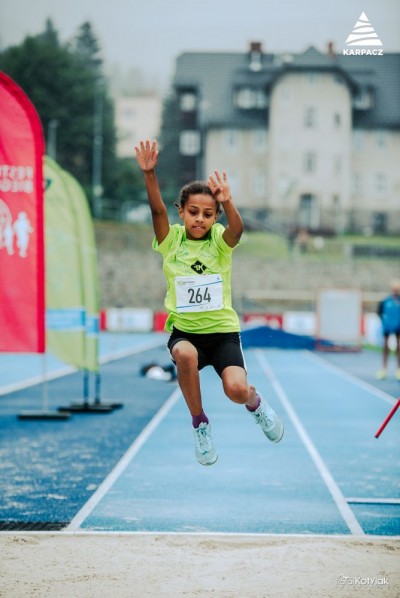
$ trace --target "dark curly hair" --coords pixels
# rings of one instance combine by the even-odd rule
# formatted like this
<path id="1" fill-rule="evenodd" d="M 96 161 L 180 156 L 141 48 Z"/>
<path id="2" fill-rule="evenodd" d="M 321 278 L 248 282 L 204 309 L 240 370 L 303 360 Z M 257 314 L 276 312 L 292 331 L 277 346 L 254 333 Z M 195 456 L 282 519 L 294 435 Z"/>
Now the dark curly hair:
<path id="1" fill-rule="evenodd" d="M 208 195 L 213 198 L 214 198 L 213 194 L 209 186 L 205 183 L 201 181 L 194 181 L 187 184 L 181 189 L 179 197 L 179 204 L 175 202 L 175 206 L 183 208 L 187 201 L 190 195 L 201 194 Z M 217 214 L 220 214 L 222 212 L 220 202 L 216 201 Z"/>

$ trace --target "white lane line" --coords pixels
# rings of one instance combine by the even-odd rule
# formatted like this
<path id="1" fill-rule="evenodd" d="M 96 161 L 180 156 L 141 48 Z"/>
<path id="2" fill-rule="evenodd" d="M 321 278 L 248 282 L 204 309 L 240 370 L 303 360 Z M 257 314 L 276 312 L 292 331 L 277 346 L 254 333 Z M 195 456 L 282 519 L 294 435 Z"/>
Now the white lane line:
<path id="1" fill-rule="evenodd" d="M 366 504 L 387 505 L 400 505 L 400 498 L 380 498 L 358 497 L 346 497 L 346 501 L 351 504 Z"/>
<path id="2" fill-rule="evenodd" d="M 0 395 L 8 394 L 16 391 L 25 389 L 35 385 L 40 384 L 44 381 L 49 381 L 74 373 L 78 371 L 77 369 L 71 366 L 66 366 L 50 372 L 45 376 L 41 374 L 32 377 L 20 382 L 13 383 L 6 385 L 0 387 Z"/>
<path id="3" fill-rule="evenodd" d="M 255 350 L 256 357 L 264 373 L 270 381 L 282 404 L 287 414 L 304 444 L 318 471 L 325 483 L 341 515 L 349 529 L 353 535 L 364 535 L 364 532 L 342 493 L 329 470 L 299 419 L 286 394 L 281 386 L 265 356 L 261 350 Z"/>
<path id="4" fill-rule="evenodd" d="M 321 366 L 349 381 L 355 385 L 365 390 L 379 398 L 393 405 L 396 403 L 396 399 L 390 395 L 378 389 L 372 385 L 362 380 L 354 375 L 327 361 L 321 357 L 309 352 L 305 352 L 304 354 L 309 360 L 314 361 Z"/>
<path id="5" fill-rule="evenodd" d="M 75 373 L 81 370 L 72 366 L 63 366 L 55 370 L 50 371 L 45 374 L 39 374 L 23 381 L 0 386 L 0 395 L 7 394 L 33 386 L 40 384 L 45 381 L 49 381 Z M 166 344 L 165 340 L 156 339 L 158 340 L 151 341 L 133 348 L 132 347 L 128 348 L 111 351 L 99 357 L 99 363 L 103 364 L 153 349 L 163 346 Z"/>
<path id="6" fill-rule="evenodd" d="M 89 499 L 78 512 L 64 531 L 74 531 L 78 530 L 87 517 L 92 513 L 95 508 L 107 493 L 136 455 L 138 452 L 178 400 L 181 394 L 179 387 L 177 387 L 167 400 L 135 440 L 131 446 Z"/>
<path id="7" fill-rule="evenodd" d="M 257 532 L 208 532 L 210 531 L 199 532 L 147 531 L 80 530 L 74 531 L 60 530 L 44 531 L 38 530 L 34 531 L 30 530 L 8 530 L 6 531 L 0 531 L 0 536 L 20 537 L 31 536 L 35 536 L 53 538 L 58 536 L 81 537 L 85 536 L 108 537 L 119 537 L 123 536 L 142 537 L 161 537 L 178 536 L 190 538 L 205 537 L 211 538 L 242 539 L 273 538 L 278 540 L 292 538 L 304 539 L 308 542 L 311 540 L 318 540 L 322 538 L 330 540 L 334 539 L 341 540 L 348 542 L 352 540 L 361 546 L 363 542 L 369 543 L 374 540 L 378 544 L 392 541 L 397 543 L 400 539 L 400 535 L 378 535 L 370 534 L 366 535 L 362 538 L 352 538 L 348 534 L 344 534 L 290 533 L 286 534 Z"/>
<path id="8" fill-rule="evenodd" d="M 116 350 L 111 351 L 104 355 L 99 357 L 99 363 L 103 364 L 120 359 L 124 357 L 133 355 L 163 346 L 166 346 L 166 339 L 156 339 L 148 342 L 133 348 L 132 347 L 124 349 Z"/>

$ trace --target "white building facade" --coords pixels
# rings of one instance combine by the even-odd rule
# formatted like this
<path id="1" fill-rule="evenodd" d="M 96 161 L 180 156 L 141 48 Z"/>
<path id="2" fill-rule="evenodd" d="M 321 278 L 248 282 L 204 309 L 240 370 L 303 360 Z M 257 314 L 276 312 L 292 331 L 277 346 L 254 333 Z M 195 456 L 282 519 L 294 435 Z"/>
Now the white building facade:
<path id="1" fill-rule="evenodd" d="M 134 153 L 134 147 L 141 139 L 153 139 L 158 136 L 160 127 L 162 103 L 160 98 L 154 94 L 129 97 L 123 96 L 115 98 L 115 122 L 117 133 L 117 143 L 116 152 L 118 157 L 123 158 L 133 157 Z"/>
<path id="2" fill-rule="evenodd" d="M 234 196 L 239 207 L 271 227 L 283 230 L 295 226 L 321 231 L 342 232 L 349 231 L 399 234 L 400 227 L 400 106 L 396 80 L 391 74 L 393 68 L 400 68 L 400 54 L 392 54 L 387 57 L 363 56 L 352 57 L 321 54 L 312 47 L 302 55 L 278 56 L 263 53 L 260 44 L 254 43 L 247 54 L 184 54 L 178 58 L 175 85 L 181 110 L 185 117 L 180 132 L 180 153 L 185 158 L 186 172 L 188 160 L 192 160 L 192 178 L 205 178 L 217 168 L 228 172 Z"/>

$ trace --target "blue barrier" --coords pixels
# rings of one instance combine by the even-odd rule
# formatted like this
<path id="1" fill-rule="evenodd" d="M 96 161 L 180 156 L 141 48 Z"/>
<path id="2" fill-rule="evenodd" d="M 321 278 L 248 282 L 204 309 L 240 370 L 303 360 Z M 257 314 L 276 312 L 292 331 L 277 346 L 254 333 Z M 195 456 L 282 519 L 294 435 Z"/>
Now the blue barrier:
<path id="1" fill-rule="evenodd" d="M 241 334 L 242 344 L 243 348 L 258 347 L 270 347 L 288 349 L 299 349 L 316 350 L 316 339 L 312 336 L 290 333 L 283 330 L 270 327 L 266 325 L 253 327 L 242 330 Z M 324 340 L 318 339 L 318 346 L 334 347 L 334 343 Z"/>

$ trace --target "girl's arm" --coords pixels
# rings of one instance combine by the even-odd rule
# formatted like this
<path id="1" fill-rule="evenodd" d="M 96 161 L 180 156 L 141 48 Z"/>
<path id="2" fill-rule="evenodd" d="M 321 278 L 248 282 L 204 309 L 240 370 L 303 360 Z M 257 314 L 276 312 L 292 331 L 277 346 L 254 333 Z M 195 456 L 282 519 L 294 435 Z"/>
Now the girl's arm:
<path id="1" fill-rule="evenodd" d="M 136 158 L 144 176 L 148 200 L 151 212 L 154 232 L 159 245 L 166 237 L 169 231 L 169 224 L 167 208 L 163 202 L 156 175 L 155 168 L 157 164 L 158 154 L 157 145 L 156 141 L 151 142 L 148 140 L 140 142 L 140 147 L 135 147 L 136 154 Z"/>
<path id="2" fill-rule="evenodd" d="M 209 177 L 208 184 L 216 200 L 222 204 L 227 220 L 227 225 L 223 234 L 223 238 L 228 245 L 233 248 L 239 243 L 244 228 L 242 219 L 239 212 L 232 199 L 230 188 L 229 184 L 228 184 L 226 172 L 223 172 L 222 179 L 218 171 L 215 171 L 215 177 L 211 176 Z"/>

